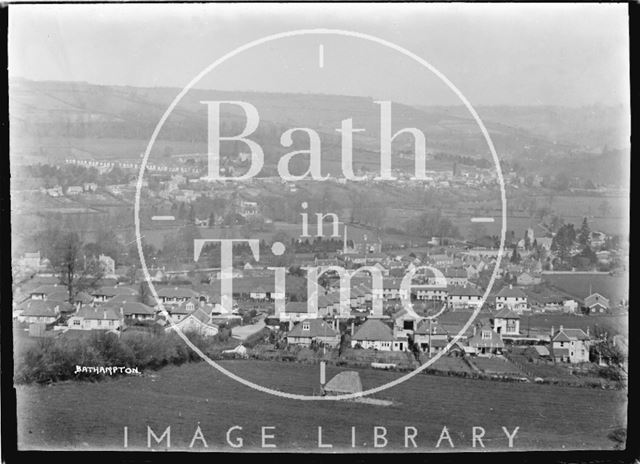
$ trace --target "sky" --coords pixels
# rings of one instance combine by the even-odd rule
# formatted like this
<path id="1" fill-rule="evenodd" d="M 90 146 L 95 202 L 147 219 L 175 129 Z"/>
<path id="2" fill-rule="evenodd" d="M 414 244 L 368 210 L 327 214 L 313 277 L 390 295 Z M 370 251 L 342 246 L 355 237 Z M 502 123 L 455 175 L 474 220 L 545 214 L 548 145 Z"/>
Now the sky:
<path id="1" fill-rule="evenodd" d="M 393 43 L 423 58 L 451 81 L 473 105 L 626 105 L 629 99 L 628 30 L 627 6 L 623 4 L 313 4 L 124 4 L 10 5 L 9 10 L 9 76 L 36 80 L 81 81 L 97 84 L 182 88 L 211 63 L 238 47 L 271 34 L 303 29 L 338 29 L 368 34 Z M 416 105 L 461 104 L 457 97 L 437 76 L 411 58 L 379 44 L 352 37 L 313 34 L 270 41 L 230 58 L 199 81 L 195 87 L 229 90 L 335 94 L 385 98 Z"/>

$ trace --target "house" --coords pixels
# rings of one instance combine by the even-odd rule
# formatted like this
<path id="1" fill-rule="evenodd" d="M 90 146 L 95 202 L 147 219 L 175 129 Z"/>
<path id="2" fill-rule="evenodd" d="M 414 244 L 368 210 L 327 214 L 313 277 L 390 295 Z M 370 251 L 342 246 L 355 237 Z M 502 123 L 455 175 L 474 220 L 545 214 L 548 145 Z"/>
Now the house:
<path id="1" fill-rule="evenodd" d="M 86 192 L 94 192 L 97 190 L 98 186 L 96 183 L 84 183 L 83 186 L 83 190 Z"/>
<path id="2" fill-rule="evenodd" d="M 560 326 L 559 330 L 554 333 L 552 328 L 551 345 L 551 352 L 555 362 L 561 362 L 578 363 L 589 362 L 589 356 L 590 340 L 589 331 L 585 332 L 581 329 L 566 329 Z"/>
<path id="3" fill-rule="evenodd" d="M 554 238 L 548 237 L 537 237 L 536 239 L 538 246 L 547 251 L 550 251 L 553 239 Z"/>
<path id="4" fill-rule="evenodd" d="M 404 307 L 397 312 L 392 315 L 392 318 L 394 322 L 394 328 L 393 332 L 397 335 L 399 334 L 406 337 L 408 334 L 412 334 L 418 327 L 419 322 L 424 319 L 413 311 L 408 311 Z"/>
<path id="5" fill-rule="evenodd" d="M 239 214 L 245 217 L 254 216 L 260 213 L 258 202 L 241 200 L 239 205 L 240 209 Z"/>
<path id="6" fill-rule="evenodd" d="M 607 234 L 597 231 L 592 231 L 591 234 L 591 238 L 590 243 L 592 247 L 597 248 L 601 247 L 605 242 L 607 238 Z"/>
<path id="7" fill-rule="evenodd" d="M 278 315 L 281 322 L 290 322 L 290 324 L 300 321 L 310 319 L 315 319 L 319 317 L 318 308 L 309 308 L 308 302 L 287 302 L 283 310 Z"/>
<path id="8" fill-rule="evenodd" d="M 427 352 L 431 355 L 441 351 L 448 344 L 449 338 L 449 332 L 436 323 L 425 320 L 418 327 L 414 334 L 414 343 L 418 344 L 422 352 Z"/>
<path id="9" fill-rule="evenodd" d="M 457 286 L 465 286 L 469 283 L 468 278 L 467 272 L 464 268 L 460 267 L 455 268 L 453 267 L 449 267 L 444 269 L 443 274 L 445 278 L 448 285 Z"/>
<path id="10" fill-rule="evenodd" d="M 102 303 L 108 301 L 112 298 L 119 295 L 125 295 L 133 299 L 133 297 L 137 296 L 138 292 L 132 288 L 128 287 L 114 286 L 103 286 L 91 292 L 95 303 Z"/>
<path id="11" fill-rule="evenodd" d="M 442 301 L 446 301 L 448 295 L 448 291 L 447 287 L 442 286 L 424 285 L 412 285 L 412 290 L 415 295 L 417 299 L 421 300 Z"/>
<path id="12" fill-rule="evenodd" d="M 81 186 L 69 186 L 66 191 L 66 195 L 78 195 L 82 193 L 83 193 L 83 187 Z"/>
<path id="13" fill-rule="evenodd" d="M 464 309 L 468 308 L 475 309 L 482 306 L 483 303 L 482 298 L 483 294 L 480 290 L 470 285 L 466 286 L 452 286 L 447 288 L 447 304 L 452 309 Z"/>
<path id="14" fill-rule="evenodd" d="M 56 293 L 62 291 L 67 291 L 67 287 L 63 285 L 55 284 L 50 284 L 46 285 L 42 285 L 33 290 L 29 293 L 31 299 L 36 300 L 46 300 L 50 294 Z"/>
<path id="15" fill-rule="evenodd" d="M 199 294 L 193 290 L 189 288 L 173 287 L 165 287 L 158 290 L 157 293 L 159 300 L 164 304 L 179 304 L 187 301 L 192 298 L 198 298 Z"/>
<path id="16" fill-rule="evenodd" d="M 394 347 L 394 336 L 391 328 L 379 320 L 369 319 L 362 324 L 351 338 L 351 343 L 352 347 L 361 347 L 365 349 L 372 349 L 384 351 L 392 351 Z M 404 345 L 401 349 L 404 350 Z"/>
<path id="17" fill-rule="evenodd" d="M 477 354 L 501 354 L 504 347 L 504 343 L 500 334 L 495 331 L 488 325 L 484 325 L 479 328 L 474 327 L 474 334 L 468 341 L 468 346 L 474 348 Z"/>
<path id="18" fill-rule="evenodd" d="M 603 313 L 608 311 L 610 307 L 609 305 L 609 301 L 610 300 L 598 293 L 593 293 L 584 299 L 584 307 L 588 309 L 589 313 Z"/>
<path id="19" fill-rule="evenodd" d="M 124 301 L 115 303 L 111 302 L 104 303 L 103 307 L 113 308 L 117 313 L 122 314 L 125 318 L 129 318 L 142 321 L 147 320 L 153 320 L 155 316 L 155 312 L 154 309 L 140 302 L 132 301 Z"/>
<path id="20" fill-rule="evenodd" d="M 117 312 L 114 308 L 102 307 L 95 308 L 85 307 L 79 310 L 68 319 L 68 328 L 76 330 L 118 330 L 122 325 L 123 317 L 122 313 Z"/>
<path id="21" fill-rule="evenodd" d="M 402 279 L 387 278 L 383 278 L 383 282 L 382 295 L 383 299 L 388 300 L 399 299 L 402 297 L 409 298 L 410 294 L 410 289 L 403 290 L 401 287 Z M 373 289 L 374 294 L 378 293 L 378 289 Z"/>
<path id="22" fill-rule="evenodd" d="M 273 278 L 256 276 L 257 277 L 245 277 L 235 278 L 233 281 L 233 297 L 238 300 L 247 299 L 262 301 L 272 301 L 278 298 L 284 299 L 286 295 L 275 291 L 275 281 Z"/>
<path id="23" fill-rule="evenodd" d="M 178 330 L 184 333 L 197 333 L 205 337 L 214 336 L 219 332 L 219 327 L 212 322 L 212 315 L 207 313 L 207 311 L 201 307 L 197 307 L 192 311 L 188 313 L 182 318 L 174 325 L 170 325 L 164 329 L 165 331 Z"/>
<path id="24" fill-rule="evenodd" d="M 201 227 L 208 228 L 210 225 L 210 218 L 200 219 L 199 219 L 196 217 L 194 221 L 196 226 Z"/>
<path id="25" fill-rule="evenodd" d="M 61 186 L 57 185 L 52 188 L 46 189 L 46 192 L 49 196 L 54 197 L 59 197 L 63 196 L 63 191 Z"/>
<path id="26" fill-rule="evenodd" d="M 492 321 L 493 329 L 500 335 L 520 335 L 520 316 L 508 307 L 504 307 L 494 315 Z"/>
<path id="27" fill-rule="evenodd" d="M 56 322 L 60 314 L 60 303 L 34 299 L 36 300 L 29 299 L 18 306 L 14 314 L 16 315 L 18 321 L 30 324 L 37 323 L 41 323 L 50 324 Z"/>
<path id="28" fill-rule="evenodd" d="M 517 276 L 517 285 L 523 286 L 527 286 L 536 285 L 540 284 L 542 280 L 540 277 L 536 277 L 532 275 L 527 272 L 523 272 Z"/>
<path id="29" fill-rule="evenodd" d="M 309 346 L 313 342 L 323 343 L 332 347 L 338 346 L 340 342 L 340 334 L 332 328 L 328 323 L 321 319 L 312 319 L 310 320 L 305 320 L 296 324 L 287 334 L 287 342 L 292 345 L 296 345 Z"/>
<path id="30" fill-rule="evenodd" d="M 518 313 L 529 309 L 527 295 L 520 288 L 515 288 L 511 285 L 508 287 L 503 287 L 496 295 L 496 309 L 500 310 L 505 307 L 507 307 Z"/>
<path id="31" fill-rule="evenodd" d="M 568 299 L 563 302 L 563 311 L 566 313 L 571 313 L 573 314 L 578 313 L 579 307 L 579 305 L 577 301 L 573 299 Z"/>

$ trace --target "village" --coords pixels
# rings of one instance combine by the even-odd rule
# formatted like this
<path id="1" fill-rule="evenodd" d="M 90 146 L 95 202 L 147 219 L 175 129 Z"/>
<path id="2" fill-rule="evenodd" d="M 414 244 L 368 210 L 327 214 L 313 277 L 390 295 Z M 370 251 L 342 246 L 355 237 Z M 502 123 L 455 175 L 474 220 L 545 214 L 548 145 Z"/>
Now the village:
<path id="1" fill-rule="evenodd" d="M 530 228 L 510 251 L 491 248 L 454 245 L 383 251 L 381 243 L 373 240 L 359 242 L 349 239 L 346 225 L 343 229 L 342 245 L 330 254 L 296 253 L 293 265 L 285 272 L 293 283 L 277 289 L 272 266 L 239 255 L 231 272 L 233 305 L 221 303 L 221 283 L 224 273 L 221 268 L 171 270 L 165 267 L 148 269 L 156 295 L 152 293 L 142 271 L 122 273 L 111 256 L 98 256 L 99 278 L 90 286 L 72 294 L 48 261 L 36 253 L 26 254 L 15 266 L 31 270 L 31 276 L 15 287 L 13 315 L 16 326 L 29 338 L 81 338 L 93 333 L 111 333 L 117 336 L 131 331 L 195 333 L 212 339 L 227 330 L 233 343 L 220 355 L 239 358 L 306 360 L 316 362 L 320 359 L 380 369 L 411 369 L 439 357 L 434 366 L 440 370 L 525 381 L 569 380 L 573 374 L 606 371 L 612 366 L 625 377 L 628 340 L 624 329 L 628 307 L 628 293 L 604 282 L 615 278 L 608 272 L 543 271 L 539 249 L 552 256 L 558 253 L 554 238 L 536 237 Z M 319 272 L 317 302 L 308 300 L 306 271 L 312 268 Z M 592 232 L 583 239 L 598 253 L 607 238 Z M 493 286 L 485 296 L 488 281 L 499 259 L 500 266 Z M 587 286 L 565 286 L 566 277 L 591 283 Z M 342 298 L 341 283 L 348 286 L 348 299 Z M 337 269 L 345 269 L 341 277 Z"/>

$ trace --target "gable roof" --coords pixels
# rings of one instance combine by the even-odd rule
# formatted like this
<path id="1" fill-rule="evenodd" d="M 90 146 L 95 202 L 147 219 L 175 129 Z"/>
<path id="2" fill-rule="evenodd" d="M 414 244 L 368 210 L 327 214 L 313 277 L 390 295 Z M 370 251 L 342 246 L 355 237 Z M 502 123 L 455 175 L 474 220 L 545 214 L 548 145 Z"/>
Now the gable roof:
<path id="1" fill-rule="evenodd" d="M 585 306 L 590 307 L 594 306 L 598 304 L 608 308 L 609 304 L 609 299 L 600 294 L 596 292 L 586 297 L 584 301 Z"/>
<path id="2" fill-rule="evenodd" d="M 567 342 L 581 340 L 588 340 L 591 338 L 581 329 L 569 329 L 561 328 L 552 338 L 552 342 Z"/>
<path id="3" fill-rule="evenodd" d="M 95 296 L 101 296 L 114 297 L 118 295 L 126 295 L 133 296 L 138 294 L 138 292 L 130 287 L 110 286 L 103 286 L 91 292 Z"/>
<path id="4" fill-rule="evenodd" d="M 58 302 L 54 302 L 39 300 L 27 300 L 17 307 L 23 310 L 22 316 L 29 317 L 57 317 L 55 309 L 59 304 Z"/>
<path id="5" fill-rule="evenodd" d="M 432 322 L 431 329 L 431 335 L 447 335 L 450 333 L 446 329 L 438 324 L 433 324 Z M 422 321 L 415 332 L 416 334 L 425 335 L 429 335 L 429 321 Z"/>
<path id="6" fill-rule="evenodd" d="M 90 320 L 119 320 L 120 318 L 119 314 L 112 308 L 104 307 L 93 308 L 87 307 L 83 307 L 73 316 L 77 317 Z"/>
<path id="7" fill-rule="evenodd" d="M 64 291 L 66 287 L 61 284 L 48 284 L 46 285 L 42 285 L 33 290 L 28 293 L 32 295 L 35 294 L 39 294 L 48 295 L 55 292 Z"/>
<path id="8" fill-rule="evenodd" d="M 469 346 L 472 346 L 478 348 L 500 348 L 504 347 L 504 343 L 501 336 L 494 330 L 487 326 L 483 326 L 477 330 L 476 335 L 471 337 L 468 342 Z M 490 339 L 483 339 L 482 336 L 483 332 L 487 332 L 491 334 Z"/>
<path id="9" fill-rule="evenodd" d="M 150 307 L 140 302 L 134 301 L 129 301 L 115 302 L 109 301 L 100 307 L 107 308 L 112 308 L 119 313 L 122 309 L 124 316 L 141 315 L 154 315 L 155 311 Z"/>
<path id="10" fill-rule="evenodd" d="M 447 287 L 447 289 L 449 296 L 471 296 L 480 297 L 482 296 L 482 292 L 476 288 L 470 285 L 466 286 L 451 286 Z"/>
<path id="11" fill-rule="evenodd" d="M 515 288 L 509 287 L 503 287 L 496 295 L 496 297 L 511 298 L 527 298 L 527 295 L 520 289 L 516 287 Z"/>
<path id="12" fill-rule="evenodd" d="M 334 337 L 339 334 L 327 323 L 321 319 L 312 319 L 310 320 L 301 322 L 295 325 L 291 331 L 286 335 L 289 337 Z M 302 328 L 307 326 L 308 323 L 309 330 L 305 330 Z"/>
<path id="13" fill-rule="evenodd" d="M 520 316 L 509 308 L 508 307 L 504 307 L 496 313 L 493 317 L 495 319 L 499 318 L 504 319 L 520 319 Z"/>
<path id="14" fill-rule="evenodd" d="M 369 319 L 364 323 L 362 324 L 352 337 L 352 340 L 371 341 L 393 341 L 394 337 L 391 329 L 385 324 L 378 320 Z"/>

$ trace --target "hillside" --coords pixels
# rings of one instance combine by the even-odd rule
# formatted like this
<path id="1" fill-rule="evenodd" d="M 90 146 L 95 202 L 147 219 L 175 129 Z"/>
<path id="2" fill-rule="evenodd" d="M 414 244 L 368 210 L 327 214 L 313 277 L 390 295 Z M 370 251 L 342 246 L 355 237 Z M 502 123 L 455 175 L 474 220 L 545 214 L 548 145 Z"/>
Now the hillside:
<path id="1" fill-rule="evenodd" d="M 179 89 L 171 88 L 140 88 L 121 86 L 103 86 L 77 82 L 40 82 L 17 79 L 10 81 L 10 107 L 12 162 L 30 162 L 54 161 L 71 156 L 90 159 L 121 158 L 135 159 L 144 151 L 155 126 Z M 329 173 L 339 166 L 341 135 L 336 132 L 341 120 L 352 117 L 355 128 L 366 129 L 354 136 L 354 158 L 356 166 L 374 170 L 378 167 L 380 107 L 372 99 L 347 96 L 250 92 L 230 92 L 196 89 L 188 93 L 168 119 L 159 136 L 154 154 L 206 152 L 207 130 L 206 107 L 200 102 L 208 100 L 240 100 L 250 102 L 259 110 L 261 121 L 258 130 L 251 136 L 264 147 L 267 167 L 292 149 L 303 149 L 308 143 L 306 134 L 298 134 L 291 149 L 280 146 L 280 136 L 285 130 L 295 127 L 309 127 L 319 132 L 322 140 L 323 163 L 327 160 Z M 406 127 L 417 127 L 425 133 L 429 152 L 444 152 L 490 159 L 487 147 L 478 128 L 472 120 L 449 109 L 418 108 L 394 103 L 392 109 L 393 131 Z M 559 147 L 540 134 L 533 134 L 521 127 L 513 127 L 487 118 L 485 122 L 501 157 L 512 158 L 527 147 L 546 153 L 573 148 L 568 145 Z M 222 134 L 236 134 L 244 127 L 244 117 L 239 107 L 227 106 L 223 108 Z M 413 143 L 411 136 L 401 136 L 394 144 L 394 152 L 410 151 Z M 395 156 L 394 166 L 412 169 L 412 160 Z M 228 154 L 242 147 L 227 146 Z"/>

